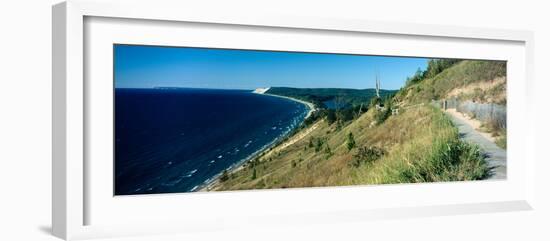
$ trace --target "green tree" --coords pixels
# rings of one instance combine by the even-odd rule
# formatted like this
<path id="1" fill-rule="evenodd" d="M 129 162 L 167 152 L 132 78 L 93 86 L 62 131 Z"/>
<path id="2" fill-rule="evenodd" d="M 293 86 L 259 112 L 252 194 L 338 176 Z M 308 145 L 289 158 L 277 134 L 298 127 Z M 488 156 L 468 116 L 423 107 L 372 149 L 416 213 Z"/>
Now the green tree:
<path id="1" fill-rule="evenodd" d="M 406 85 L 409 85 L 417 83 L 423 80 L 425 75 L 425 71 L 422 71 L 419 67 L 412 77 L 408 77 L 406 81 Z"/>
<path id="2" fill-rule="evenodd" d="M 251 179 L 254 180 L 257 178 L 257 172 L 255 167 L 253 170 L 253 173 Z"/>
<path id="3" fill-rule="evenodd" d="M 315 147 L 315 152 L 319 152 L 322 148 L 323 144 L 323 142 L 321 138 L 317 138 L 317 141 Z"/>
<path id="4" fill-rule="evenodd" d="M 347 145 L 348 151 L 354 148 L 356 144 L 356 142 L 355 142 L 353 134 L 350 132 L 348 135 L 347 141 Z"/>
<path id="5" fill-rule="evenodd" d="M 423 77 L 424 79 L 431 78 L 442 72 L 446 69 L 452 66 L 460 61 L 461 60 L 453 59 L 433 59 L 428 61 L 428 65 L 426 70 L 424 73 Z"/>
<path id="6" fill-rule="evenodd" d="M 337 119 L 337 118 L 336 114 L 334 110 L 328 110 L 327 115 L 327 121 L 329 125 L 333 124 Z"/>
<path id="7" fill-rule="evenodd" d="M 382 124 L 390 115 L 391 117 L 393 104 L 391 98 L 389 98 L 385 100 L 384 105 L 384 109 L 380 110 L 375 113 L 375 117 L 377 124 Z"/>
<path id="8" fill-rule="evenodd" d="M 227 181 L 229 178 L 229 176 L 227 170 L 224 170 L 220 178 L 220 181 L 223 182 Z"/>
<path id="9" fill-rule="evenodd" d="M 327 142 L 325 148 L 325 153 L 330 155 L 331 153 L 332 155 L 332 152 L 330 147 Z"/>
<path id="10" fill-rule="evenodd" d="M 428 61 L 428 63 L 427 67 L 425 71 L 423 71 L 419 68 L 413 76 L 407 78 L 406 83 L 407 86 L 413 84 L 423 81 L 425 79 L 432 78 L 446 69 L 449 68 L 460 61 L 461 60 L 453 59 L 432 59 Z"/>
<path id="11" fill-rule="evenodd" d="M 329 143 L 326 143 L 325 150 L 324 150 L 326 154 L 325 159 L 326 159 L 330 158 L 333 154 L 331 149 L 329 145 L 327 144 Z"/>
<path id="12" fill-rule="evenodd" d="M 342 109 L 337 111 L 337 117 L 339 121 L 343 122 L 347 122 L 351 120 L 353 120 L 354 115 L 353 114 L 353 110 L 352 108 L 348 108 L 346 109 Z"/>

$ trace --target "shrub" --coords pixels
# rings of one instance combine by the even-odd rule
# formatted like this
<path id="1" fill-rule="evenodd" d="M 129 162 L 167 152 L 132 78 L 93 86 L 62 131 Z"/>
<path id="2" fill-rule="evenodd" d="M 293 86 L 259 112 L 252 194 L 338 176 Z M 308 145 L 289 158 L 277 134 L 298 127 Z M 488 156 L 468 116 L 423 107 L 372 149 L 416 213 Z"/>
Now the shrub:
<path id="1" fill-rule="evenodd" d="M 325 147 L 325 153 L 328 154 L 332 154 L 332 152 L 330 146 L 329 147 L 328 142 Z"/>
<path id="2" fill-rule="evenodd" d="M 329 145 L 327 144 L 329 143 L 326 143 L 325 150 L 324 150 L 326 154 L 326 158 L 325 156 L 326 159 L 330 158 L 333 154 L 331 149 Z"/>
<path id="3" fill-rule="evenodd" d="M 495 144 L 500 147 L 504 149 L 508 148 L 507 147 L 507 138 L 506 129 L 504 129 L 501 134 L 496 140 Z"/>
<path id="4" fill-rule="evenodd" d="M 343 126 L 341 121 L 337 121 L 336 124 L 336 131 L 340 131 L 341 130 Z"/>
<path id="5" fill-rule="evenodd" d="M 358 149 L 352 160 L 351 165 L 355 167 L 358 167 L 363 164 L 369 164 L 373 162 L 383 156 L 386 152 L 384 149 L 374 146 L 370 147 L 366 147 L 365 146 L 358 148 Z"/>
<path id="6" fill-rule="evenodd" d="M 229 179 L 229 175 L 227 171 L 228 170 L 224 170 L 220 178 L 220 181 L 223 182 L 227 181 Z"/>
<path id="7" fill-rule="evenodd" d="M 382 124 L 385 120 L 391 116 L 392 112 L 392 100 L 390 99 L 386 99 L 386 100 L 384 103 L 384 108 L 376 112 L 375 113 L 375 117 L 377 124 Z"/>
<path id="8" fill-rule="evenodd" d="M 354 137 L 352 133 L 351 132 L 348 134 L 347 143 L 347 147 L 348 151 L 349 151 L 355 147 L 356 143 L 354 139 Z"/>
<path id="9" fill-rule="evenodd" d="M 334 110 L 328 110 L 327 113 L 327 121 L 329 125 L 333 124 L 337 119 L 337 118 L 336 114 Z"/>
<path id="10" fill-rule="evenodd" d="M 317 141 L 315 145 L 315 152 L 319 152 L 322 148 L 323 144 L 323 140 L 321 138 L 317 138 Z"/>
<path id="11" fill-rule="evenodd" d="M 372 162 L 372 164 L 363 166 L 357 168 L 360 173 L 368 173 L 368 177 L 364 179 L 370 182 L 382 184 L 397 183 L 435 182 L 450 181 L 480 180 L 485 179 L 490 175 L 491 169 L 488 165 L 483 154 L 477 145 L 471 144 L 461 140 L 458 129 L 454 126 L 452 121 L 445 113 L 438 109 L 429 107 L 430 112 L 421 113 L 429 116 L 429 120 L 425 122 L 420 130 L 414 134 L 414 138 L 404 143 L 396 148 L 392 147 L 391 151 L 383 155 L 383 160 Z"/>
<path id="12" fill-rule="evenodd" d="M 481 152 L 477 146 L 461 141 L 457 138 L 436 141 L 433 146 L 431 152 L 426 156 L 414 162 L 407 166 L 403 166 L 397 170 L 400 182 L 428 182 L 451 181 L 474 180 L 486 179 L 489 175 L 489 170 Z"/>
<path id="13" fill-rule="evenodd" d="M 383 109 L 385 110 L 381 110 L 375 113 L 376 123 L 378 124 L 382 124 L 391 114 L 391 109 L 387 108 Z"/>
<path id="14" fill-rule="evenodd" d="M 255 180 L 257 177 L 257 172 L 255 167 L 253 170 L 253 173 L 251 177 L 251 180 Z"/>

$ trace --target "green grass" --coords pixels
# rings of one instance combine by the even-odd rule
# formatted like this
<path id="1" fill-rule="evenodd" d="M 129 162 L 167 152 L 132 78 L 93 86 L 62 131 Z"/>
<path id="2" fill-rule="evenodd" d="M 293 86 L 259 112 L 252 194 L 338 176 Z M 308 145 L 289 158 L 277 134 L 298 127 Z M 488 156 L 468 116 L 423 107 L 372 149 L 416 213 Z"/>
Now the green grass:
<path id="1" fill-rule="evenodd" d="M 410 103 L 418 103 L 444 98 L 448 92 L 456 88 L 467 86 L 469 84 L 485 81 L 490 81 L 502 76 L 506 76 L 506 62 L 502 61 L 483 61 L 465 60 L 456 64 L 437 75 L 431 78 L 426 79 L 418 83 L 408 86 L 400 91 L 396 94 L 399 100 L 406 101 Z M 497 95 L 499 91 L 504 91 L 501 87 L 484 94 L 487 95 Z"/>
<path id="2" fill-rule="evenodd" d="M 429 182 L 475 180 L 484 179 L 489 175 L 489 170 L 477 146 L 461 141 L 458 135 L 458 131 L 447 117 L 440 110 L 432 109 L 432 113 L 431 122 L 428 126 L 429 130 L 424 138 L 419 138 L 403 145 L 401 151 L 395 152 L 384 161 L 391 164 L 385 165 L 379 173 L 375 175 L 374 179 L 376 183 L 406 183 Z"/>
<path id="3" fill-rule="evenodd" d="M 299 137 L 310 128 L 316 127 L 301 139 L 293 144 L 283 149 L 274 147 L 240 169 L 230 174 L 228 179 L 215 186 L 214 190 L 233 190 L 267 188 L 279 188 L 382 184 L 477 180 L 488 178 L 489 169 L 478 147 L 461 141 L 457 129 L 443 112 L 429 105 L 430 100 L 446 95 L 450 90 L 481 81 L 487 81 L 506 74 L 505 62 L 481 61 L 461 61 L 430 78 L 418 82 L 400 90 L 392 99 L 393 106 L 400 108 L 398 115 L 393 115 L 389 112 L 381 112 L 372 107 L 344 125 L 338 121 L 327 121 L 325 117 L 317 118 L 294 134 Z M 504 132 L 504 138 L 497 141 L 497 145 L 505 147 L 506 141 Z"/>
<path id="4" fill-rule="evenodd" d="M 488 174 L 488 169 L 477 147 L 460 141 L 457 130 L 442 112 L 429 106 L 419 106 L 396 116 L 390 116 L 383 124 L 367 127 L 375 118 L 375 110 L 371 110 L 352 123 L 340 130 L 336 130 L 336 124 L 328 125 L 325 120 L 318 123 L 319 127 L 308 136 L 285 149 L 269 152 L 235 173 L 231 179 L 219 184 L 217 190 L 230 190 L 268 188 L 278 188 L 349 185 L 358 184 L 377 184 L 475 180 L 486 178 Z M 377 151 L 358 163 L 357 158 L 361 156 L 361 150 L 365 148 Z M 348 149 L 349 133 L 353 133 L 356 148 Z M 322 140 L 323 149 L 315 147 L 317 140 Z M 328 153 L 326 147 L 331 148 Z"/>
<path id="5" fill-rule="evenodd" d="M 501 135 L 497 137 L 495 144 L 500 147 L 504 149 L 508 148 L 507 147 L 507 138 L 506 131 L 504 130 Z"/>
<path id="6" fill-rule="evenodd" d="M 393 146 L 389 152 L 377 162 L 379 165 L 366 166 L 357 171 L 357 179 L 353 184 L 384 184 L 451 181 L 477 180 L 487 178 L 489 170 L 477 146 L 460 141 L 457 129 L 446 115 L 439 110 L 431 107 L 421 107 L 413 112 L 417 115 L 422 115 L 427 117 L 419 123 L 420 130 L 410 130 L 413 137 Z M 404 114 L 398 124 L 406 125 L 410 122 L 415 122 L 410 117 Z"/>

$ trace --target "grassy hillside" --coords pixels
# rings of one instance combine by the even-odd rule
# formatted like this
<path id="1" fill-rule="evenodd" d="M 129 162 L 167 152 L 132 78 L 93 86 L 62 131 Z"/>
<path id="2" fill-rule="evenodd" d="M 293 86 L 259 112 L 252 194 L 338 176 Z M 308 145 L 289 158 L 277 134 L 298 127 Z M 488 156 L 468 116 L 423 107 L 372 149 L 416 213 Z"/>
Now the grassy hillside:
<path id="1" fill-rule="evenodd" d="M 225 190 L 271 188 L 280 188 L 366 184 L 410 183 L 421 182 L 475 180 L 488 178 L 489 170 L 482 155 L 477 147 L 460 140 L 457 129 L 443 112 L 429 104 L 432 99 L 443 98 L 457 89 L 473 84 L 491 81 L 503 75 L 503 67 L 501 63 L 470 61 L 452 62 L 446 66 L 430 72 L 426 77 L 418 76 L 392 98 L 386 100 L 385 106 L 399 106 L 399 114 L 370 108 L 365 112 L 344 123 L 327 121 L 328 116 L 311 121 L 290 137 L 286 141 L 248 162 L 241 168 L 225 174 L 223 179 L 209 188 L 216 190 Z"/>
<path id="2" fill-rule="evenodd" d="M 344 128 L 338 131 L 335 124 L 329 125 L 322 120 L 312 125 L 313 131 L 292 145 L 284 148 L 275 148 L 255 160 L 250 162 L 243 168 L 229 175 L 228 179 L 214 189 L 223 190 L 324 186 L 362 184 L 408 183 L 434 181 L 476 180 L 485 178 L 489 172 L 477 147 L 459 141 L 457 131 L 443 113 L 432 107 L 423 105 L 414 107 L 397 116 L 391 116 L 382 125 L 372 125 L 374 118 L 372 110 Z M 355 144 L 350 150 L 348 147 L 349 133 L 352 133 Z"/>
<path id="3" fill-rule="evenodd" d="M 433 77 L 421 78 L 417 81 L 408 85 L 396 94 L 397 101 L 404 101 L 408 103 L 420 103 L 429 101 L 454 97 L 463 100 L 470 99 L 482 102 L 505 104 L 506 100 L 506 62 L 502 61 L 461 61 L 445 69 L 441 72 Z"/>
<path id="4" fill-rule="evenodd" d="M 425 103 L 431 100 L 455 100 L 459 103 L 471 102 L 457 109 L 468 115 L 477 119 L 476 115 L 486 117 L 480 120 L 482 123 L 480 130 L 490 133 L 495 140 L 497 145 L 502 148 L 506 148 L 506 111 L 506 62 L 502 61 L 480 61 L 466 60 L 464 61 L 457 61 L 452 64 L 439 69 L 439 73 L 435 75 L 425 74 L 429 71 L 415 75 L 409 83 L 396 94 L 395 101 L 400 105 L 405 105 L 415 103 Z"/>

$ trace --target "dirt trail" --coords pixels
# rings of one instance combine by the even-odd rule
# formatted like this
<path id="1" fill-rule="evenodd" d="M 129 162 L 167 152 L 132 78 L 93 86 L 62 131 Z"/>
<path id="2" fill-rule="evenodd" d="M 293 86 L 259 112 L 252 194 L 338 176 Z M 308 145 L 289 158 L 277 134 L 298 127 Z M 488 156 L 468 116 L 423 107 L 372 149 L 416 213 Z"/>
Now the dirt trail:
<path id="1" fill-rule="evenodd" d="M 471 143 L 477 144 L 482 150 L 486 160 L 491 170 L 491 177 L 488 179 L 506 179 L 506 150 L 499 147 L 493 142 L 493 138 L 489 134 L 478 131 L 475 126 L 477 125 L 475 120 L 471 120 L 465 117 L 460 113 L 453 109 L 448 109 L 446 112 L 458 129 L 461 139 Z"/>

